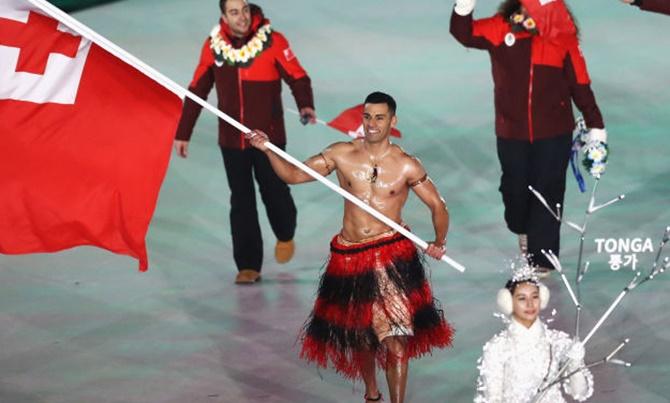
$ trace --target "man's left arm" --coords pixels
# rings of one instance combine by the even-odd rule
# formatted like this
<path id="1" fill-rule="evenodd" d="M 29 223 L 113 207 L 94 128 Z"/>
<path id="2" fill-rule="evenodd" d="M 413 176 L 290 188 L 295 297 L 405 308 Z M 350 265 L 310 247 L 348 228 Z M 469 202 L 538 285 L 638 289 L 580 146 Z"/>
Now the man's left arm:
<path id="1" fill-rule="evenodd" d="M 316 123 L 316 115 L 314 105 L 313 93 L 311 85 L 311 80 L 293 52 L 287 39 L 280 33 L 275 31 L 273 34 L 273 47 L 276 47 L 275 52 L 275 59 L 277 68 L 285 82 L 289 85 L 299 110 L 301 118 L 306 117 L 311 124 Z"/>
<path id="2" fill-rule="evenodd" d="M 435 233 L 435 240 L 429 243 L 426 253 L 436 259 L 440 259 L 444 254 L 446 250 L 446 240 L 449 224 L 449 213 L 446 203 L 430 178 L 419 160 L 412 156 L 407 179 L 408 177 L 408 185 L 420 199 L 430 210 Z"/>
<path id="3" fill-rule="evenodd" d="M 596 141 L 607 142 L 607 135 L 602 115 L 600 110 L 596 102 L 595 96 L 591 88 L 591 81 L 587 70 L 586 63 L 576 38 L 574 42 L 569 48 L 564 67 L 570 84 L 571 94 L 573 101 L 582 114 L 586 124 L 590 131 L 590 136 L 591 140 Z"/>

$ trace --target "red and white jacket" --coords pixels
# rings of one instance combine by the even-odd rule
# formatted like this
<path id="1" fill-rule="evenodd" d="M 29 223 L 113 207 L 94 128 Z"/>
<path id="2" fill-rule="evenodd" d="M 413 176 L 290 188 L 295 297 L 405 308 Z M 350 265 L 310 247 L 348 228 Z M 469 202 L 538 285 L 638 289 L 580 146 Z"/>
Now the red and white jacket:
<path id="1" fill-rule="evenodd" d="M 272 143 L 280 145 L 286 144 L 286 137 L 281 96 L 281 80 L 284 79 L 290 87 L 298 108 L 314 107 L 311 80 L 292 51 L 286 38 L 280 33 L 273 30 L 270 34 L 269 45 L 248 64 L 244 67 L 235 66 L 224 63 L 220 66 L 216 65 L 213 51 L 210 45 L 210 36 L 206 39 L 202 48 L 200 60 L 188 89 L 205 100 L 214 85 L 218 99 L 218 108 L 251 129 L 260 129 L 268 134 Z M 250 35 L 245 38 L 237 38 L 233 36 L 227 24 L 220 22 L 220 32 L 223 39 L 237 49 L 245 45 L 256 33 L 259 28 L 269 23 L 258 6 L 252 5 L 252 22 Z M 190 140 L 195 123 L 201 111 L 201 106 L 187 98 L 185 102 L 176 135 L 177 140 Z M 240 131 L 219 119 L 219 144 L 225 148 L 243 149 L 250 146 Z"/>
<path id="2" fill-rule="evenodd" d="M 490 54 L 494 84 L 494 99 L 496 115 L 495 124 L 496 135 L 502 138 L 532 141 L 572 133 L 575 121 L 572 109 L 572 100 L 582 113 L 589 128 L 604 128 L 603 119 L 590 86 L 590 80 L 577 36 L 549 39 L 523 31 L 514 33 L 514 43 L 509 47 L 505 42 L 505 37 L 512 32 L 511 25 L 499 14 L 483 19 L 473 20 L 472 13 L 462 16 L 453 11 L 449 28 L 453 36 L 466 47 L 487 50 Z"/>

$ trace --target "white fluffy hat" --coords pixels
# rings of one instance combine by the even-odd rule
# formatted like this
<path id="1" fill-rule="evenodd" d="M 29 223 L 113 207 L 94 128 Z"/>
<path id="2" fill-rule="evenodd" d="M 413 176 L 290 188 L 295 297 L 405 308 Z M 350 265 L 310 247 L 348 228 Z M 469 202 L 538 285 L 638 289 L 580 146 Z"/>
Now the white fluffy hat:
<path id="1" fill-rule="evenodd" d="M 512 266 L 512 274 L 511 283 L 516 284 L 525 282 L 529 282 L 536 285 L 539 289 L 540 305 L 541 311 L 547 307 L 550 297 L 550 292 L 548 288 L 538 280 L 538 277 L 535 268 L 526 263 L 518 267 Z M 506 287 L 499 290 L 497 296 L 496 300 L 499 311 L 505 315 L 511 315 L 513 310 L 513 301 L 511 291 Z"/>
<path id="2" fill-rule="evenodd" d="M 497 298 L 497 304 L 499 311 L 505 315 L 511 315 L 513 310 L 513 300 L 511 292 L 507 288 L 503 288 L 498 291 Z M 531 282 L 539 287 L 540 307 L 541 311 L 546 308 L 548 304 L 550 297 L 550 292 L 548 288 L 543 284 L 538 282 Z"/>

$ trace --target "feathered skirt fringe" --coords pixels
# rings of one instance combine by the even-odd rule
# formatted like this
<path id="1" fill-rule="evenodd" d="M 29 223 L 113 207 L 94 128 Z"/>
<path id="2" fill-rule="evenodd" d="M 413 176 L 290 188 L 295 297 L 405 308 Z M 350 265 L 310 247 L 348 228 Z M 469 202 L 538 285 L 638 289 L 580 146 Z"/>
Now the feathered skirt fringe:
<path id="1" fill-rule="evenodd" d="M 400 234 L 393 232 L 364 242 L 347 242 L 338 234 L 331 242 L 331 252 L 327 267 L 321 279 L 314 308 L 301 333 L 301 357 L 324 368 L 331 366 L 347 378 L 360 378 L 362 365 L 370 353 L 374 354 L 378 365 L 385 368 L 387 352 L 381 341 L 388 336 L 406 336 L 405 358 L 410 359 L 431 353 L 433 348 L 443 348 L 451 345 L 454 330 L 445 319 L 438 301 L 434 299 L 419 255 L 413 243 Z"/>

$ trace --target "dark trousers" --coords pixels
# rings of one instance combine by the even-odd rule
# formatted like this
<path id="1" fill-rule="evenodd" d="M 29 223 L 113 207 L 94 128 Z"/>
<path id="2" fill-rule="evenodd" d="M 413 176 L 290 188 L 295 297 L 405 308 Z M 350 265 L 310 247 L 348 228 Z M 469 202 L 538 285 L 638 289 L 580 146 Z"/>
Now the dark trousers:
<path id="1" fill-rule="evenodd" d="M 500 189 L 505 208 L 505 220 L 509 229 L 515 234 L 528 234 L 528 253 L 532 255 L 529 259 L 530 263 L 549 268 L 553 268 L 540 250 L 552 250 L 558 257 L 560 244 L 560 224 L 528 189 L 529 184 L 544 196 L 547 202 L 554 210 L 557 203 L 563 206 L 567 167 L 571 149 L 571 134 L 548 139 L 538 140 L 532 142 L 497 138 L 497 151 L 502 170 Z"/>
<path id="2" fill-rule="evenodd" d="M 272 229 L 277 239 L 281 241 L 288 241 L 293 239 L 295 231 L 297 211 L 288 186 L 275 174 L 266 155 L 254 148 L 248 148 L 243 150 L 226 148 L 221 148 L 226 173 L 231 194 L 230 201 L 231 206 L 230 218 L 233 246 L 234 258 L 238 271 L 244 269 L 261 270 L 263 258 L 263 241 L 257 213 L 254 176 L 258 185 L 262 200 Z"/>

